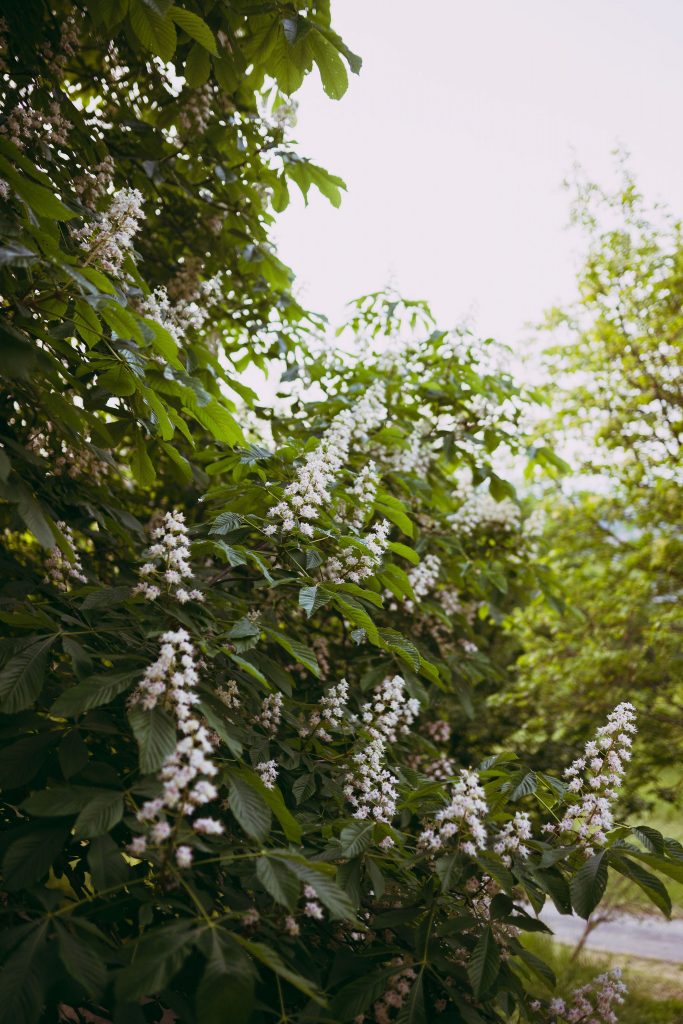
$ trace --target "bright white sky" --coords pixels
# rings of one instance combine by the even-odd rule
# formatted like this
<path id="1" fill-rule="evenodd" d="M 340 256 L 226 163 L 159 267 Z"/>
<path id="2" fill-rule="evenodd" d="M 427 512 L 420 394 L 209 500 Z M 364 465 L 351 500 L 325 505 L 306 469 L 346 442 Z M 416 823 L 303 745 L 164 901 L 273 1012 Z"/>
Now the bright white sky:
<path id="1" fill-rule="evenodd" d="M 620 143 L 632 151 L 631 165 L 649 199 L 661 199 L 683 213 L 683 132 L 680 125 L 683 94 L 683 1 L 669 0 L 333 0 L 334 26 L 365 63 L 340 103 L 325 98 L 315 71 L 298 94 L 300 119 L 294 132 L 300 151 L 345 179 L 349 191 L 338 211 L 315 193 L 307 209 L 298 199 L 280 218 L 276 233 L 282 258 L 297 271 L 302 302 L 337 323 L 347 300 L 393 282 L 405 295 L 430 300 L 441 326 L 451 326 L 470 315 L 478 332 L 493 335 L 523 353 L 524 324 L 538 319 L 546 306 L 571 295 L 580 236 L 566 229 L 569 197 L 560 185 L 577 158 L 593 178 L 610 181 L 613 148 Z"/>

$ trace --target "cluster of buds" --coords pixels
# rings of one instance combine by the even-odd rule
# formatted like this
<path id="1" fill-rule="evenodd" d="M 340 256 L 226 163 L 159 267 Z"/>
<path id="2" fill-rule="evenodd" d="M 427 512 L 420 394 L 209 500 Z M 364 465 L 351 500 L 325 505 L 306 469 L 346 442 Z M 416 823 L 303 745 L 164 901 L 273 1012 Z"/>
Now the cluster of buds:
<path id="1" fill-rule="evenodd" d="M 197 717 L 193 710 L 200 701 L 196 689 L 198 681 L 194 650 L 187 631 L 180 629 L 162 634 L 159 657 L 146 670 L 142 680 L 130 699 L 129 706 L 150 710 L 160 704 L 174 717 L 179 735 L 174 751 L 165 759 L 160 775 L 163 786 L 161 796 L 145 802 L 137 813 L 138 820 L 148 828 L 147 835 L 136 836 L 128 848 L 136 857 L 145 853 L 149 839 L 156 845 L 161 845 L 168 840 L 173 831 L 167 815 L 174 813 L 189 816 L 218 796 L 218 790 L 211 780 L 219 771 L 211 759 L 215 745 L 210 733 Z M 196 817 L 189 823 L 198 834 L 217 835 L 224 831 L 223 823 L 211 817 Z M 190 847 L 179 847 L 176 851 L 176 860 L 180 867 L 188 867 L 193 860 Z"/>
<path id="2" fill-rule="evenodd" d="M 108 193 L 113 181 L 115 168 L 114 160 L 108 154 L 101 162 L 89 168 L 84 168 L 83 173 L 75 178 L 73 182 L 73 189 L 85 206 L 94 210 L 99 202 Z"/>
<path id="3" fill-rule="evenodd" d="M 396 973 L 390 976 L 387 989 L 380 998 L 373 1005 L 373 1012 L 375 1024 L 390 1024 L 397 1019 L 393 1012 L 399 1013 L 406 1001 L 417 976 L 416 972 L 413 967 L 404 964 L 403 958 L 398 958 L 391 963 L 397 967 Z"/>
<path id="4" fill-rule="evenodd" d="M 161 525 L 153 530 L 152 537 L 154 541 L 147 553 L 148 559 L 140 569 L 141 582 L 135 587 L 134 592 L 141 594 L 148 600 L 152 601 L 159 597 L 162 591 L 161 585 L 182 604 L 192 600 L 203 602 L 205 596 L 197 588 L 188 590 L 186 585 L 194 578 L 189 560 L 190 554 L 189 537 L 183 513 L 178 511 L 165 513 Z"/>
<path id="5" fill-rule="evenodd" d="M 72 557 L 68 558 L 59 547 L 55 546 L 48 555 L 45 564 L 46 574 L 44 582 L 52 584 L 65 593 L 69 589 L 70 581 L 88 583 L 76 548 L 73 533 L 69 527 L 62 521 L 58 521 L 57 526 L 67 542 L 72 552 Z"/>
<path id="6" fill-rule="evenodd" d="M 66 146 L 68 142 L 68 134 L 72 127 L 71 123 L 63 117 L 59 104 L 55 102 L 50 103 L 48 111 L 35 109 L 28 100 L 16 105 L 0 127 L 0 133 L 19 149 L 23 151 L 27 143 L 38 141 L 51 143 L 56 146 Z"/>
<path id="7" fill-rule="evenodd" d="M 578 1024 L 582 1022 L 589 1024 L 618 1024 L 618 1018 L 614 1007 L 623 1004 L 627 989 L 621 978 L 621 968 L 615 968 L 599 976 L 589 983 L 576 989 L 567 1000 L 560 998 L 553 998 L 548 1005 L 548 1024 Z M 531 1008 L 537 1011 L 541 1009 L 541 1002 L 536 1000 L 531 1003 Z"/>
<path id="8" fill-rule="evenodd" d="M 459 779 L 452 788 L 450 803 L 435 814 L 435 827 L 423 830 L 418 838 L 418 844 L 432 853 L 441 849 L 453 838 L 457 837 L 462 851 L 471 856 L 475 856 L 478 849 L 483 849 L 486 844 L 486 831 L 484 820 L 488 807 L 477 772 L 470 770 L 462 770 Z"/>

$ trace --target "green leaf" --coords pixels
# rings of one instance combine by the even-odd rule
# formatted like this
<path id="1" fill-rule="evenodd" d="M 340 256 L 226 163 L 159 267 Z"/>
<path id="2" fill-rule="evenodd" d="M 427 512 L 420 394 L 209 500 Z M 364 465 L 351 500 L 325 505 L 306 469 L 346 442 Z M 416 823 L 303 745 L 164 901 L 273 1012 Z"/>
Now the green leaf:
<path id="1" fill-rule="evenodd" d="M 251 837 L 259 841 L 263 841 L 269 833 L 271 822 L 271 812 L 263 797 L 246 781 L 237 774 L 231 774 L 229 778 L 229 801 L 231 811 L 244 831 Z"/>
<path id="2" fill-rule="evenodd" d="M 14 890 L 31 886 L 46 875 L 54 861 L 62 851 L 69 834 L 68 829 L 62 825 L 46 826 L 39 825 L 31 828 L 29 832 L 12 842 L 7 849 L 3 861 L 3 872 L 7 889 Z"/>
<path id="3" fill-rule="evenodd" d="M 327 908 L 332 918 L 356 921 L 357 917 L 355 909 L 349 898 L 342 888 L 331 878 L 326 865 L 316 863 L 308 861 L 303 858 L 283 853 L 283 857 L 292 871 L 304 882 L 314 888 L 319 899 Z"/>
<path id="4" fill-rule="evenodd" d="M 606 851 L 602 850 L 585 862 L 571 881 L 570 887 L 572 904 L 577 914 L 587 920 L 590 915 L 602 898 L 606 888 L 608 875 L 607 861 L 605 856 Z"/>
<path id="5" fill-rule="evenodd" d="M 56 817 L 77 814 L 98 795 L 110 796 L 114 791 L 108 789 L 79 785 L 61 785 L 35 792 L 22 802 L 22 806 L 30 815 L 38 817 Z"/>
<path id="6" fill-rule="evenodd" d="M 123 817 L 124 804 L 122 794 L 114 791 L 98 793 L 83 809 L 78 816 L 75 823 L 75 836 L 82 838 L 99 837 L 109 832 Z"/>
<path id="7" fill-rule="evenodd" d="M 390 542 L 387 549 L 399 555 L 414 565 L 418 565 L 420 561 L 420 556 L 415 550 L 399 542 Z"/>
<path id="8" fill-rule="evenodd" d="M 0 974 L 0 1024 L 32 1024 L 42 1019 L 42 1014 L 46 974 L 44 968 L 47 949 L 47 920 L 42 920 L 29 937 L 24 940 L 5 963 L 3 970 Z"/>
<path id="9" fill-rule="evenodd" d="M 87 857 L 89 867 L 96 889 L 101 890 L 123 883 L 129 877 L 129 865 L 124 859 L 117 843 L 108 835 L 102 835 L 90 840 Z"/>
<path id="10" fill-rule="evenodd" d="M 147 451 L 144 441 L 139 437 L 131 457 L 130 463 L 132 472 L 139 485 L 144 488 L 151 486 L 156 481 L 156 471 Z"/>
<path id="11" fill-rule="evenodd" d="M 314 650 L 300 641 L 275 630 L 267 629 L 266 632 L 269 637 L 281 646 L 300 664 L 304 666 L 313 674 L 320 679 L 320 670 Z"/>
<path id="12" fill-rule="evenodd" d="M 500 970 L 500 953 L 491 927 L 489 925 L 484 931 L 479 938 L 473 950 L 467 967 L 467 971 L 474 995 L 477 999 L 492 988 Z"/>
<path id="13" fill-rule="evenodd" d="M 230 936 L 222 935 L 217 928 L 212 928 L 206 936 L 202 937 L 199 947 L 208 959 L 197 991 L 196 1004 L 196 1020 L 202 1024 L 226 1024 L 226 1009 L 228 1008 L 230 1024 L 247 1024 L 251 1020 L 254 1003 L 254 987 L 256 972 L 251 961 Z"/>
<path id="14" fill-rule="evenodd" d="M 166 17 L 162 17 L 149 5 L 143 0 L 130 0 L 129 18 L 133 30 L 143 47 L 167 62 L 172 59 L 176 48 L 176 32 L 172 21 Z"/>
<path id="15" fill-rule="evenodd" d="M 191 48 L 186 61 L 184 71 L 184 76 L 189 87 L 193 89 L 199 88 L 208 81 L 211 71 L 211 62 L 210 57 L 206 49 L 197 43 Z"/>
<path id="16" fill-rule="evenodd" d="M 123 969 L 117 977 L 116 986 L 117 998 L 122 1001 L 135 1001 L 144 996 L 150 996 L 160 992 L 170 981 L 179 970 L 190 953 L 196 937 L 194 926 L 189 921 L 177 921 L 163 927 L 154 928 L 148 935 L 143 936 L 133 949 L 134 957 L 132 963 Z"/>
<path id="17" fill-rule="evenodd" d="M 661 911 L 666 917 L 670 919 L 672 907 L 671 899 L 665 886 L 658 878 L 635 861 L 623 856 L 614 849 L 610 851 L 609 862 L 612 867 L 627 878 L 634 882 Z"/>
<path id="18" fill-rule="evenodd" d="M 342 856 L 350 859 L 364 852 L 371 845 L 374 829 L 374 822 L 358 821 L 344 828 L 341 833 L 340 838 Z"/>
<path id="19" fill-rule="evenodd" d="M 99 951 L 93 948 L 92 943 L 83 940 L 65 927 L 61 922 L 57 921 L 56 925 L 57 941 L 60 958 L 68 974 L 83 988 L 90 998 L 97 999 L 101 994 L 105 986 L 107 972 Z"/>
<path id="20" fill-rule="evenodd" d="M 148 710 L 134 704 L 128 712 L 128 719 L 139 748 L 140 771 L 144 774 L 155 772 L 161 768 L 164 761 L 173 751 L 176 745 L 176 731 L 175 722 L 168 713 L 158 706 Z"/>
<path id="21" fill-rule="evenodd" d="M 293 970 L 287 967 L 277 952 L 264 944 L 245 939 L 234 933 L 233 938 L 254 957 L 279 976 L 320 1005 L 325 1005 L 325 1000 L 322 994 L 317 988 L 315 984 Z"/>
<path id="22" fill-rule="evenodd" d="M 112 673 L 106 676 L 90 678 L 66 690 L 57 699 L 51 709 L 51 714 L 66 717 L 74 717 L 90 709 L 109 703 L 118 695 L 128 690 L 136 679 L 136 675 L 126 671 L 126 673 Z"/>
<path id="23" fill-rule="evenodd" d="M 0 159 L 0 168 L 2 175 L 9 183 L 18 196 L 39 216 L 58 221 L 65 221 L 74 218 L 77 214 L 62 203 L 51 190 L 25 176 L 17 171 L 5 159 Z"/>
<path id="24" fill-rule="evenodd" d="M 348 76 L 346 68 L 335 47 L 321 34 L 314 30 L 306 37 L 306 41 L 318 67 L 324 91 L 331 98 L 337 100 L 343 96 L 348 87 Z"/>
<path id="25" fill-rule="evenodd" d="M 75 298 L 74 324 L 77 332 L 85 342 L 89 348 L 95 345 L 102 336 L 102 327 L 98 318 L 95 312 L 88 302 L 82 299 Z"/>
<path id="26" fill-rule="evenodd" d="M 317 585 L 302 587 L 299 592 L 299 606 L 305 610 L 309 619 L 314 610 L 316 605 L 316 600 L 318 589 Z"/>
<path id="27" fill-rule="evenodd" d="M 193 405 L 188 410 L 193 417 L 212 434 L 215 439 L 231 445 L 246 444 L 242 431 L 229 411 L 215 399 L 211 400 L 206 406 Z"/>
<path id="28" fill-rule="evenodd" d="M 256 861 L 256 874 L 261 883 L 274 900 L 290 910 L 295 906 L 300 893 L 300 883 L 297 877 L 287 867 L 283 862 L 263 856 Z"/>
<path id="29" fill-rule="evenodd" d="M 54 636 L 40 638 L 32 637 L 22 642 L 22 649 L 11 658 L 0 673 L 0 711 L 5 714 L 12 714 L 27 708 L 33 704 L 41 692 L 48 660 L 48 653 L 55 640 Z"/>
<path id="30" fill-rule="evenodd" d="M 196 14 L 183 8 L 173 5 L 168 13 L 177 26 L 214 56 L 218 56 L 215 38 L 212 31 L 203 19 Z"/>

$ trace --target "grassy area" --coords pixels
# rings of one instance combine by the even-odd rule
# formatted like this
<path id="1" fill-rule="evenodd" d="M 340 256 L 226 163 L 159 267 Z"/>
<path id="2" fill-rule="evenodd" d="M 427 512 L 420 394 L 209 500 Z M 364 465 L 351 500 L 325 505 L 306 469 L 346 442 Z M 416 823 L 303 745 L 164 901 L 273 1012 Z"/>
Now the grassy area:
<path id="1" fill-rule="evenodd" d="M 624 1005 L 619 1009 L 619 1024 L 683 1024 L 683 965 L 671 964 L 623 956 L 609 956 L 588 951 L 572 964 L 570 947 L 556 943 L 544 936 L 531 935 L 525 938 L 525 945 L 552 967 L 559 981 L 555 992 L 548 990 L 543 994 L 547 996 L 555 995 L 565 997 L 575 989 L 611 967 L 620 966 L 629 991 Z"/>

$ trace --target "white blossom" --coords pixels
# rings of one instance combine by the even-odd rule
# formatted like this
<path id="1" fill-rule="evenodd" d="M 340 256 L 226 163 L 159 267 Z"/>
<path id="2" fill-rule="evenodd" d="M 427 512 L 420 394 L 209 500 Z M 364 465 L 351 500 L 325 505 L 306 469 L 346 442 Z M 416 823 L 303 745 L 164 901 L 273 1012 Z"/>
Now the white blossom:
<path id="1" fill-rule="evenodd" d="M 347 681 L 343 678 L 339 683 L 327 689 L 321 698 L 319 710 L 314 711 L 310 716 L 308 725 L 300 730 L 302 737 L 314 732 L 321 741 L 327 741 L 331 739 L 327 730 L 339 730 L 345 713 L 348 700 L 349 688 Z"/>
<path id="2" fill-rule="evenodd" d="M 532 828 L 528 813 L 517 811 L 512 820 L 508 821 L 499 832 L 493 847 L 494 852 L 500 855 L 503 862 L 509 867 L 512 862 L 512 853 L 524 859 L 528 857 L 531 849 L 524 845 L 525 841 L 532 838 Z"/>
<path id="3" fill-rule="evenodd" d="M 591 855 L 594 846 L 603 846 L 614 823 L 612 806 L 621 785 L 625 771 L 624 763 L 630 760 L 633 735 L 636 731 L 634 705 L 623 701 L 609 714 L 606 725 L 597 730 L 596 738 L 586 743 L 583 756 L 576 759 L 563 773 L 568 780 L 568 792 L 577 797 L 577 802 L 569 804 L 561 821 L 556 825 L 543 826 L 545 831 L 574 832 L 587 847 L 586 852 Z"/>
<path id="4" fill-rule="evenodd" d="M 280 693 L 270 694 L 263 700 L 260 713 L 255 719 L 256 723 L 260 725 L 268 732 L 272 735 L 276 734 L 280 724 L 282 712 L 283 699 Z"/>
<path id="5" fill-rule="evenodd" d="M 198 675 L 194 659 L 194 650 L 187 631 L 180 629 L 175 632 L 169 631 L 161 636 L 159 658 L 146 669 L 142 680 L 130 698 L 130 707 L 140 706 L 148 711 L 161 704 L 175 719 L 178 736 L 175 749 L 165 760 L 160 773 L 163 786 L 161 796 L 144 802 L 138 813 L 138 820 L 149 824 L 151 840 L 160 845 L 172 832 L 165 815 L 172 812 L 190 816 L 200 807 L 216 799 L 219 791 L 210 779 L 217 775 L 218 770 L 211 759 L 215 745 L 209 732 L 192 710 L 200 702 L 196 690 Z M 202 834 L 221 834 L 224 826 L 213 818 L 203 817 L 189 823 Z"/>
<path id="6" fill-rule="evenodd" d="M 340 549 L 338 556 L 330 557 L 325 566 L 325 577 L 338 584 L 348 581 L 358 583 L 374 574 L 379 567 L 383 556 L 389 545 L 390 523 L 386 520 L 381 520 L 373 525 L 367 533 L 354 544 Z"/>
<path id="7" fill-rule="evenodd" d="M 354 809 L 353 816 L 359 819 L 372 819 L 389 825 L 396 814 L 396 802 L 398 798 L 398 779 L 382 765 L 385 752 L 385 744 L 382 738 L 375 738 L 352 757 L 352 766 L 345 779 L 344 794 Z"/>
<path id="8" fill-rule="evenodd" d="M 195 588 L 188 590 L 187 585 L 194 579 L 190 561 L 189 537 L 183 513 L 178 511 L 164 513 L 162 524 L 152 532 L 153 543 L 147 551 L 148 559 L 140 569 L 141 582 L 134 588 L 134 593 L 142 594 L 147 600 L 155 600 L 162 592 L 162 587 L 183 605 L 191 600 L 204 601 L 204 596 L 201 591 Z"/>
<path id="9" fill-rule="evenodd" d="M 455 494 L 463 501 L 459 508 L 447 518 L 453 530 L 459 534 L 467 537 L 482 531 L 496 531 L 508 534 L 518 532 L 521 527 L 521 514 L 519 506 L 508 497 L 496 502 L 489 492 L 473 488 L 470 484 L 460 483 Z"/>
<path id="10" fill-rule="evenodd" d="M 423 830 L 418 838 L 419 845 L 432 852 L 439 850 L 451 839 L 457 836 L 461 848 L 464 852 L 474 856 L 477 850 L 486 847 L 486 832 L 484 818 L 488 810 L 485 794 L 476 771 L 463 769 L 458 780 L 452 788 L 450 803 L 435 814 L 435 827 Z"/>
<path id="11" fill-rule="evenodd" d="M 352 525 L 359 529 L 367 519 L 375 501 L 380 481 L 380 476 L 375 462 L 371 459 L 361 470 L 354 483 L 351 492 L 355 498 L 353 514 L 351 520 Z"/>
<path id="12" fill-rule="evenodd" d="M 361 718 L 372 738 L 388 742 L 395 742 L 399 735 L 408 733 L 420 710 L 420 702 L 415 698 L 409 698 L 405 691 L 405 682 L 401 676 L 397 675 L 393 677 L 388 677 L 376 688 L 372 702 L 365 703 L 361 708 Z"/>
<path id="13" fill-rule="evenodd" d="M 123 188 L 114 194 L 107 210 L 100 217 L 99 221 L 74 230 L 71 234 L 87 254 L 87 263 L 99 263 L 105 271 L 116 274 L 120 272 L 126 255 L 132 251 L 133 239 L 139 229 L 140 223 L 143 216 L 143 196 L 137 189 Z"/>
<path id="14" fill-rule="evenodd" d="M 256 771 L 259 775 L 265 787 L 269 789 L 273 789 L 276 783 L 278 774 L 278 768 L 276 760 L 272 760 L 265 762 L 259 762 L 256 766 Z"/>

